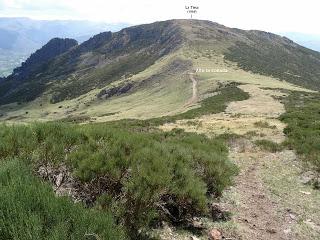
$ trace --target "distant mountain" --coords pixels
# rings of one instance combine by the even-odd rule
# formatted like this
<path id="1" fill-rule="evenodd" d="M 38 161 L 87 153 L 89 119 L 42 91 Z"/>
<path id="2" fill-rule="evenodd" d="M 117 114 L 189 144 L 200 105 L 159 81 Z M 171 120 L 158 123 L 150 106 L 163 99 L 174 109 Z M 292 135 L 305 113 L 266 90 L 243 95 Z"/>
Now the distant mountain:
<path id="1" fill-rule="evenodd" d="M 301 45 L 314 50 L 320 52 L 320 35 L 305 34 L 301 33 L 291 32 L 288 32 L 284 33 L 279 33 L 282 35 L 287 37 L 300 44 Z"/>
<path id="2" fill-rule="evenodd" d="M 55 20 L 51 21 L 45 20 L 35 20 L 27 18 L 0 18 L 0 54 L 1 52 L 0 61 L 0 76 L 7 75 L 33 52 L 41 47 L 51 39 L 56 37 L 61 38 L 73 38 L 80 42 L 82 42 L 88 39 L 95 34 L 106 31 L 117 31 L 128 25 L 126 24 L 110 24 L 98 22 L 67 20 Z"/>

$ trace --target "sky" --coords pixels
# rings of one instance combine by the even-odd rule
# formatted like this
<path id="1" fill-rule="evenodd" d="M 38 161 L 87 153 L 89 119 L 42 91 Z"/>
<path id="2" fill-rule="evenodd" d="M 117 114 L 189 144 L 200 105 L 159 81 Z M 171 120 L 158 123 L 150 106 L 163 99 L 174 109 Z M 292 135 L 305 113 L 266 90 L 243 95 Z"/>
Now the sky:
<path id="1" fill-rule="evenodd" d="M 58 19 L 82 19 L 94 21 L 99 21 L 111 23 L 119 23 L 138 24 L 170 19 L 191 18 L 184 7 L 194 5 L 200 8 L 193 18 L 209 20 L 231 27 L 235 27 L 243 29 L 255 29 L 273 32 L 297 32 L 316 35 L 320 35 L 320 16 L 319 12 L 320 8 L 320 0 L 216 0 L 109 0 L 4 0 L 0 0 L 0 17 L 29 17 L 35 19 L 45 19 L 49 20 Z"/>

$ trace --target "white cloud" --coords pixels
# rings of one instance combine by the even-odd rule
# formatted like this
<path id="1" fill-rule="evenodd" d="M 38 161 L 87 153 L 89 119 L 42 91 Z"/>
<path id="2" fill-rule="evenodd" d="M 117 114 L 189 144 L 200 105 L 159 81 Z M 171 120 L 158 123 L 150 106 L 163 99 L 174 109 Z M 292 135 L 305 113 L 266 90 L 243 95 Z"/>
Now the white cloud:
<path id="1" fill-rule="evenodd" d="M 320 8 L 320 0 L 270 0 L 266 1 L 248 0 L 163 0 L 117 0 L 113 1 L 101 0 L 25 0 L 0 0 L 0 16 L 24 16 L 41 19 L 83 19 L 96 20 L 110 22 L 126 22 L 135 24 L 175 18 L 188 18 L 189 16 L 184 9 L 185 5 L 194 4 L 200 6 L 199 13 L 195 16 L 200 19 L 206 19 L 218 22 L 228 26 L 246 29 L 259 29 L 274 32 L 282 32 L 289 31 L 320 34 L 320 28 L 317 26 L 320 21 L 320 16 L 318 12 Z"/>

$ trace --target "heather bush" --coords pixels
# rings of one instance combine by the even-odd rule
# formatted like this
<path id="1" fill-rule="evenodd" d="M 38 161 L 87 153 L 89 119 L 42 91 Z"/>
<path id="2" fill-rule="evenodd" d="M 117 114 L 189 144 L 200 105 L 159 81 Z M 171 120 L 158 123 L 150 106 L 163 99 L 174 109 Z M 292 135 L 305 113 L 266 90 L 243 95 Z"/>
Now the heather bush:
<path id="1" fill-rule="evenodd" d="M 36 240 L 49 239 L 47 240 L 70 239 L 93 239 L 89 236 L 95 236 L 95 239 L 126 239 L 123 229 L 114 224 L 111 214 L 105 211 L 103 212 L 92 209 L 87 209 L 80 204 L 74 204 L 69 199 L 61 197 L 57 198 L 54 194 L 49 184 L 43 182 L 31 174 L 31 169 L 23 161 L 7 159 L 0 163 L 0 239 L 15 239 Z"/>
<path id="2" fill-rule="evenodd" d="M 286 112 L 279 118 L 288 125 L 287 126 L 284 131 L 288 138 L 285 143 L 289 147 L 296 150 L 297 152 L 305 162 L 310 164 L 315 170 L 320 171 L 320 110 L 320 95 L 317 93 L 311 93 L 293 92 L 285 101 Z"/>
<path id="3" fill-rule="evenodd" d="M 34 168 L 40 165 L 58 166 L 62 164 L 66 165 L 75 177 L 84 184 L 91 184 L 96 190 L 93 197 L 96 208 L 112 212 L 117 222 L 125 226 L 131 236 L 135 236 L 139 229 L 147 228 L 152 221 L 163 219 L 179 222 L 191 216 L 207 214 L 208 208 L 208 196 L 219 196 L 225 187 L 230 185 L 237 169 L 227 158 L 227 150 L 222 139 L 209 139 L 203 135 L 187 133 L 177 129 L 167 133 L 159 131 L 139 131 L 120 128 L 117 124 L 98 124 L 78 125 L 62 123 L 35 123 L 25 126 L 1 126 L 0 143 L 1 141 L 0 155 L 3 159 L 16 157 Z"/>

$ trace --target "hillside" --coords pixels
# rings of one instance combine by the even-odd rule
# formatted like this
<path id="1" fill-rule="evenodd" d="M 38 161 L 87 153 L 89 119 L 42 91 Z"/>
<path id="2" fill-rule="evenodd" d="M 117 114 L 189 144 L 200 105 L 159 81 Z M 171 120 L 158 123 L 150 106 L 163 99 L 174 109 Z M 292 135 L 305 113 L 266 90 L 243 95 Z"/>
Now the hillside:
<path id="1" fill-rule="evenodd" d="M 28 79 L 33 72 L 39 73 L 43 69 L 37 69 L 42 65 L 46 64 L 56 57 L 66 52 L 70 49 L 78 44 L 76 40 L 70 39 L 63 39 L 55 38 L 51 40 L 40 49 L 34 53 L 19 67 L 15 69 L 12 75 L 12 79 L 19 79 L 21 80 Z"/>
<path id="2" fill-rule="evenodd" d="M 36 20 L 28 18 L 18 18 L 10 17 L 12 18 L 0 17 L 0 37 L 1 35 L 0 44 L 0 77 L 10 75 L 13 69 L 17 67 L 30 56 L 30 54 L 40 48 L 51 39 L 56 37 L 63 38 L 73 38 L 80 42 L 82 42 L 90 38 L 91 36 L 100 32 L 109 31 L 117 31 L 128 25 L 125 24 L 106 24 L 108 23 L 71 20 Z"/>
<path id="3" fill-rule="evenodd" d="M 198 68 L 204 70 L 197 73 L 201 81 L 197 84 L 199 99 L 206 97 L 210 91 L 214 91 L 218 80 L 222 81 L 249 82 L 253 80 L 267 87 L 274 87 L 295 88 L 293 84 L 315 90 L 319 88 L 319 65 L 320 53 L 302 47 L 285 38 L 270 33 L 232 29 L 209 21 L 187 20 L 170 20 L 163 22 L 159 22 L 126 28 L 116 33 L 107 32 L 96 35 L 83 43 L 56 57 L 41 67 L 38 71 L 32 71 L 25 80 L 13 74 L 0 84 L 2 91 L 0 99 L 2 115 L 11 118 L 20 118 L 55 119 L 79 116 L 100 120 L 107 119 L 159 117 L 163 115 L 186 111 L 191 105 L 185 104 L 192 93 L 191 81 L 186 73 L 194 71 Z M 24 76 L 24 72 L 30 72 L 26 66 L 14 71 L 20 71 L 20 76 Z M 149 107 L 145 109 L 144 102 L 149 98 Z M 173 93 L 171 89 L 177 89 L 178 95 Z M 220 69 L 228 71 L 216 72 Z M 13 105 L 16 101 L 20 105 Z M 28 116 L 24 114 L 27 110 Z"/>
<path id="4" fill-rule="evenodd" d="M 54 38 L 41 48 L 34 53 L 19 67 L 15 69 L 11 75 L 4 80 L 0 92 L 3 98 L 7 98 L 12 100 L 16 100 L 19 96 L 19 102 L 26 101 L 34 100 L 32 92 L 35 89 L 41 89 L 45 87 L 36 79 L 37 78 L 28 80 L 34 76 L 38 76 L 39 74 L 44 68 L 47 65 L 56 57 L 66 52 L 71 48 L 78 44 L 76 40 L 70 39 L 64 39 Z"/>
<path id="5" fill-rule="evenodd" d="M 24 94 L 19 93 L 19 88 L 22 92 L 32 82 L 36 80 L 39 85 L 45 85 L 53 80 L 60 83 L 48 87 L 55 87 L 51 101 L 55 102 L 80 96 L 93 88 L 102 87 L 115 80 L 119 79 L 126 74 L 135 74 L 143 70 L 154 63 L 154 61 L 167 54 L 178 44 L 179 38 L 175 30 L 170 28 L 170 23 L 164 23 L 156 27 L 144 26 L 129 28 L 114 34 L 110 32 L 98 34 L 69 52 L 58 57 L 43 69 L 28 76 L 26 81 L 15 89 L 16 95 L 16 101 L 24 101 Z M 34 89 L 35 92 L 32 100 L 39 96 L 44 92 L 39 89 Z M 12 76 L 8 76 L 8 81 L 17 80 L 16 69 Z M 24 71 L 29 71 L 27 65 L 24 69 L 20 69 L 20 75 L 24 75 Z M 5 98 L 2 101 L 6 103 L 11 101 Z"/>
<path id="6" fill-rule="evenodd" d="M 226 55 L 226 59 L 237 62 L 242 69 L 258 73 L 275 77 L 305 87 L 318 90 L 320 89 L 319 80 L 320 73 L 319 71 L 320 57 L 319 59 L 320 53 L 300 46 L 289 39 L 285 38 L 286 37 L 280 38 L 279 36 L 269 33 L 264 33 L 253 31 L 247 34 L 249 40 L 247 43 L 241 42 L 237 42 L 235 46 L 232 46 L 229 50 L 230 52 Z"/>

